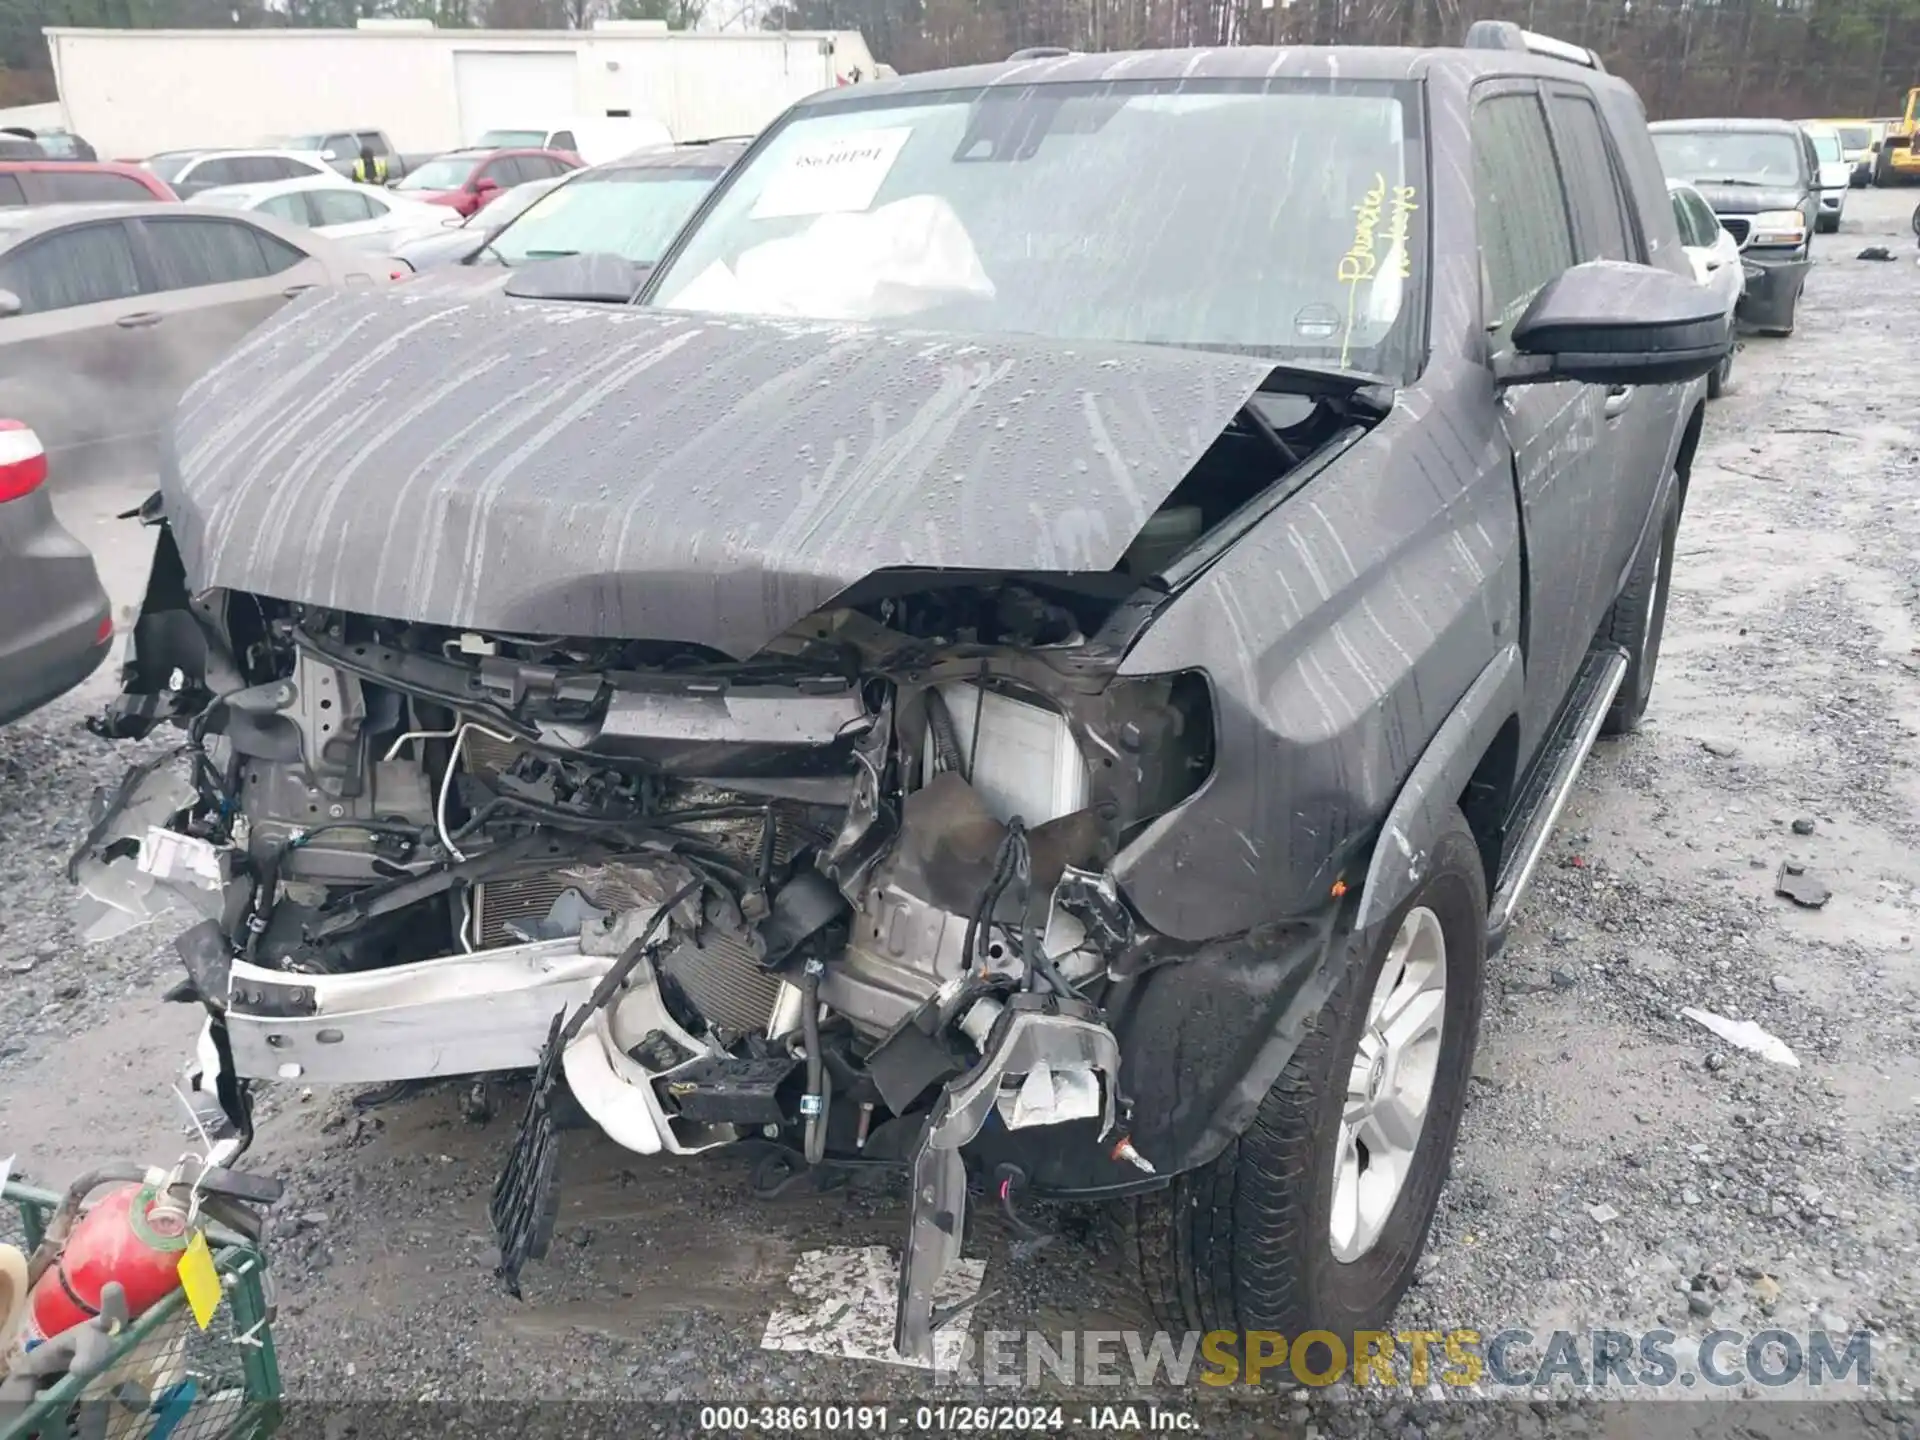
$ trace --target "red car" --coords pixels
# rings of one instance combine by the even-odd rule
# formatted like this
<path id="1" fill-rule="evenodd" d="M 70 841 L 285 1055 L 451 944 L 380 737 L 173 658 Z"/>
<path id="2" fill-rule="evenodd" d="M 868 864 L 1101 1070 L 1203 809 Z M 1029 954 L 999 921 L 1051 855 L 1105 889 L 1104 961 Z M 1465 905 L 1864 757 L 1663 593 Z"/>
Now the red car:
<path id="1" fill-rule="evenodd" d="M 444 153 L 412 170 L 391 188 L 417 199 L 449 206 L 463 216 L 470 216 L 502 191 L 530 181 L 552 178 L 581 167 L 578 156 L 564 151 L 536 149 L 463 149 Z"/>
<path id="2" fill-rule="evenodd" d="M 112 162 L 84 162 L 24 159 L 0 161 L 0 208 L 57 203 L 178 201 L 175 192 L 155 175 L 136 166 Z"/>

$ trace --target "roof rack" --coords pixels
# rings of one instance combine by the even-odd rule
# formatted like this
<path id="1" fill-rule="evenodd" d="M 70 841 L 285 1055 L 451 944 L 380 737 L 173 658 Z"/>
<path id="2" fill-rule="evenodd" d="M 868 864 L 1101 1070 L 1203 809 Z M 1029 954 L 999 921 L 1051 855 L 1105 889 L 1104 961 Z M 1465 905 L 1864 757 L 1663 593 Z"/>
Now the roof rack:
<path id="1" fill-rule="evenodd" d="M 1465 42 L 1466 48 L 1526 52 L 1605 73 L 1605 66 L 1596 52 L 1549 36 L 1529 31 L 1510 21 L 1480 20 L 1469 26 Z"/>
<path id="2" fill-rule="evenodd" d="M 1009 62 L 1066 57 L 1076 53 L 1067 47 L 1053 46 L 1035 46 L 1018 49 L 1007 57 Z"/>

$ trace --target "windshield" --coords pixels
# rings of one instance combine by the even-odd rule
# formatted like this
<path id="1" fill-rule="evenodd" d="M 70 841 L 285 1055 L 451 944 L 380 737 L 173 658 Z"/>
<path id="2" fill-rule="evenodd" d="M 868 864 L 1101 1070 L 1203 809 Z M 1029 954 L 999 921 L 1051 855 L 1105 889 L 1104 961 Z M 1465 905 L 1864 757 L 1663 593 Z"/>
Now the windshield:
<path id="1" fill-rule="evenodd" d="M 325 136 L 321 134 L 308 134 L 273 138 L 268 144 L 275 148 L 298 151 L 318 151 L 325 148 Z"/>
<path id="2" fill-rule="evenodd" d="M 76 159 L 80 157 L 80 148 L 77 138 L 68 132 L 40 132 L 37 137 L 38 142 L 48 157 L 60 159 Z"/>
<path id="3" fill-rule="evenodd" d="M 1779 188 L 1796 186 L 1802 182 L 1802 153 L 1796 137 L 1784 132 L 1709 130 L 1656 131 L 1652 136 L 1666 175 L 1694 183 L 1741 184 Z"/>
<path id="4" fill-rule="evenodd" d="M 145 163 L 145 167 L 164 181 L 173 182 L 196 156 L 197 152 L 184 152 L 151 156 Z"/>
<path id="5" fill-rule="evenodd" d="M 1413 85 L 1319 79 L 1058 84 L 833 101 L 801 111 L 734 172 L 652 287 L 653 303 L 679 309 L 913 324 L 922 327 L 1217 348 L 1403 376 L 1417 370 L 1425 290 L 1424 147 Z"/>
<path id="6" fill-rule="evenodd" d="M 403 191 L 425 190 L 432 191 L 457 189 L 464 185 L 478 162 L 471 156 L 447 156 L 432 160 L 407 174 L 394 188 Z"/>
<path id="7" fill-rule="evenodd" d="M 483 133 L 475 143 L 482 148 L 538 148 L 544 145 L 547 132 L 528 130 L 490 130 Z"/>
<path id="8" fill-rule="evenodd" d="M 246 209 L 251 207 L 257 192 L 245 187 L 216 187 L 202 192 L 194 197 L 195 203 L 205 204 L 223 208 Z"/>
<path id="9" fill-rule="evenodd" d="M 1809 132 L 1817 157 L 1823 162 L 1836 162 L 1844 159 L 1841 139 L 1838 132 Z"/>
<path id="10" fill-rule="evenodd" d="M 697 204 L 723 172 L 718 168 L 635 168 L 585 173 L 537 200 L 524 214 L 493 237 L 491 252 L 507 264 L 582 253 L 611 253 L 642 264 L 657 260 Z"/>
<path id="11" fill-rule="evenodd" d="M 565 176 L 523 183 L 505 191 L 461 222 L 465 226 L 476 229 L 497 231 L 516 219 L 542 197 L 554 189 Z"/>
<path id="12" fill-rule="evenodd" d="M 1872 130 L 1870 126 L 1849 126 L 1840 128 L 1839 133 L 1844 150 L 1855 151 L 1869 149 L 1872 143 Z"/>

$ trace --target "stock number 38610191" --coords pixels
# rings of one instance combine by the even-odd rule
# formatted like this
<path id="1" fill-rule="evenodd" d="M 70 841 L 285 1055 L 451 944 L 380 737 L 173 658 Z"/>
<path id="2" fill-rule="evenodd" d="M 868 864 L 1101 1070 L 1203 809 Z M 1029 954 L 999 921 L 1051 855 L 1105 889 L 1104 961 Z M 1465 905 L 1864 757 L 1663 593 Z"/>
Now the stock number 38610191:
<path id="1" fill-rule="evenodd" d="M 910 1411 L 892 1410 L 883 1405 L 716 1405 L 700 1407 L 700 1429 L 733 1433 L 829 1433 L 878 1434 L 896 1430 L 915 1433 L 1026 1433 L 1058 1431 L 1066 1427 L 1066 1417 L 1059 1406 L 955 1404 L 918 1405 Z"/>

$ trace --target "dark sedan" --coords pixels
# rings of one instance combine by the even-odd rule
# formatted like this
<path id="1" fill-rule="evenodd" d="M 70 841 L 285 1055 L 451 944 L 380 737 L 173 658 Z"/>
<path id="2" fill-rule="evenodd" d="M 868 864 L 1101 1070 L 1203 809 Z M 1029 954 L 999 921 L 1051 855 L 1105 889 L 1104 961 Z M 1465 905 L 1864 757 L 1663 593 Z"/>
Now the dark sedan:
<path id="1" fill-rule="evenodd" d="M 85 680 L 108 654 L 113 633 L 110 604 L 88 549 L 58 522 L 45 487 L 48 470 L 47 456 L 34 432 L 16 420 L 0 420 L 0 724 L 8 723 L 46 704 Z"/>

